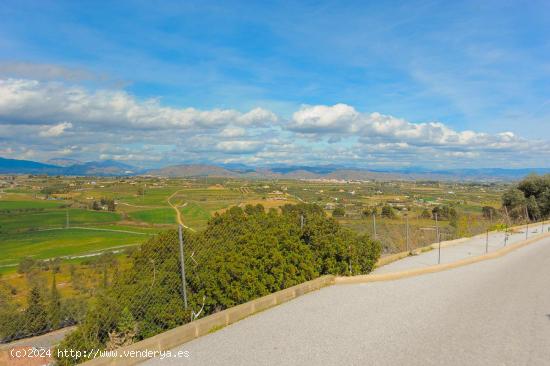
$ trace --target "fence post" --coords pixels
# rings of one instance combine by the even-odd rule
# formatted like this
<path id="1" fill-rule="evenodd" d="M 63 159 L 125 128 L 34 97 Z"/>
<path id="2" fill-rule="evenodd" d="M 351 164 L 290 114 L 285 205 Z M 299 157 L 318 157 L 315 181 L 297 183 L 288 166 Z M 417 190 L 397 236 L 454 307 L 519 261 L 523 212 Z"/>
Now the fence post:
<path id="1" fill-rule="evenodd" d="M 187 310 L 188 306 L 186 290 L 186 278 L 185 273 L 184 254 L 183 237 L 182 230 L 182 226 L 181 223 L 178 227 L 179 244 L 180 252 L 181 273 L 182 287 L 184 302 L 185 309 Z"/>
<path id="2" fill-rule="evenodd" d="M 487 228 L 486 233 L 486 253 L 488 253 L 488 249 L 489 235 L 489 231 Z"/>
<path id="3" fill-rule="evenodd" d="M 504 245 L 506 248 L 508 238 L 507 227 L 505 227 L 505 230 L 504 235 L 505 233 L 504 241 Z"/>
<path id="4" fill-rule="evenodd" d="M 438 244 L 438 264 L 440 264 L 441 254 L 441 244 L 439 228 L 438 223 L 438 216 L 436 212 L 435 214 L 436 228 L 436 232 Z"/>
<path id="5" fill-rule="evenodd" d="M 407 252 L 410 252 L 409 235 L 409 223 L 408 214 L 407 212 L 406 219 L 406 240 Z"/>
<path id="6" fill-rule="evenodd" d="M 374 240 L 378 239 L 377 238 L 376 225 L 376 219 L 374 211 L 373 213 L 373 224 Z"/>

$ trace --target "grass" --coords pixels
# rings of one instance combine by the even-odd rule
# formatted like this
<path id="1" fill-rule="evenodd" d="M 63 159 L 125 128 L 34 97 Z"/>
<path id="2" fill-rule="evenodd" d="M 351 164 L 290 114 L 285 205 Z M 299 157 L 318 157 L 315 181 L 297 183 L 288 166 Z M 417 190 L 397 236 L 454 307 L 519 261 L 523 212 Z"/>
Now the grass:
<path id="1" fill-rule="evenodd" d="M 172 208 L 159 208 L 155 209 L 152 209 L 136 211 L 129 213 L 128 216 L 132 219 L 137 221 L 144 222 L 151 224 L 176 224 L 176 214 Z"/>
<path id="2" fill-rule="evenodd" d="M 184 224 L 193 228 L 204 227 L 208 221 L 211 217 L 210 213 L 201 206 L 195 203 L 188 203 L 185 207 L 181 207 L 180 210 L 183 218 Z"/>
<path id="3" fill-rule="evenodd" d="M 9 210 L 32 209 L 39 209 L 52 208 L 56 208 L 66 203 L 62 201 L 31 200 L 25 201 L 17 201 L 5 200 L 0 202 L 0 210 Z"/>
<path id="4" fill-rule="evenodd" d="M 35 231 L 4 236 L 0 242 L 0 250 L 2 254 L 0 261 L 0 271 L 5 272 L 16 268 L 8 266 L 18 264 L 23 257 L 31 257 L 37 259 L 43 259 L 59 257 L 84 255 L 94 253 L 108 249 L 118 247 L 138 244 L 146 241 L 149 235 L 133 234 L 124 232 L 100 231 L 71 228 L 55 230 Z"/>
<path id="5" fill-rule="evenodd" d="M 67 212 L 63 208 L 62 210 L 47 210 L 35 212 L 0 213 L 0 232 L 7 233 L 21 232 L 54 227 L 64 227 L 66 223 Z M 69 209 L 69 218 L 71 226 L 114 222 L 121 220 L 120 214 L 112 212 L 100 211 L 95 211 L 80 209 Z"/>

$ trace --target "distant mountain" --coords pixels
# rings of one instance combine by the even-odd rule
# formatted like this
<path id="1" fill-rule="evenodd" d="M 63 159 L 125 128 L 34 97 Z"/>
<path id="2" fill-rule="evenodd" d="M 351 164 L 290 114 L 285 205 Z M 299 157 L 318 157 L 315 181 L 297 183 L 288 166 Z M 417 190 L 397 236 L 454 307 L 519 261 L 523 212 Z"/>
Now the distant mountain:
<path id="1" fill-rule="evenodd" d="M 63 168 L 55 165 L 45 164 L 37 162 L 25 160 L 10 159 L 0 158 L 0 174 L 48 174 L 52 175 L 63 174 Z"/>
<path id="2" fill-rule="evenodd" d="M 322 166 L 292 166 L 274 165 L 266 167 L 253 167 L 242 164 L 215 165 L 209 164 L 185 164 L 168 166 L 157 169 L 143 170 L 122 162 L 111 160 L 84 163 L 69 159 L 53 159 L 46 164 L 32 161 L 0 158 L 0 174 L 38 174 L 61 175 L 90 176 L 117 176 L 146 174 L 155 176 L 176 177 L 224 177 L 258 179 L 315 179 L 348 180 L 436 180 L 459 181 L 507 181 L 518 180 L 531 173 L 544 174 L 550 173 L 550 168 L 525 168 L 517 169 L 495 168 L 463 169 L 433 170 L 420 167 L 410 167 L 399 169 L 364 169 L 349 167 L 341 167 L 332 165 Z"/>
<path id="3" fill-rule="evenodd" d="M 0 158 L 0 174 L 37 174 L 60 175 L 104 176 L 133 175 L 142 172 L 134 167 L 124 163 L 108 160 L 97 162 L 90 162 L 65 165 L 69 163 L 69 159 L 63 159 L 59 165 L 47 164 L 32 161 Z"/>
<path id="4" fill-rule="evenodd" d="M 81 175 L 104 176 L 129 175 L 139 174 L 141 171 L 132 166 L 121 162 L 110 160 L 103 160 L 105 161 L 80 163 L 65 168 L 67 175 Z"/>
<path id="5" fill-rule="evenodd" d="M 81 162 L 75 159 L 63 158 L 55 158 L 47 161 L 47 165 L 48 164 L 54 165 L 62 167 L 66 167 L 74 165 L 81 164 Z"/>

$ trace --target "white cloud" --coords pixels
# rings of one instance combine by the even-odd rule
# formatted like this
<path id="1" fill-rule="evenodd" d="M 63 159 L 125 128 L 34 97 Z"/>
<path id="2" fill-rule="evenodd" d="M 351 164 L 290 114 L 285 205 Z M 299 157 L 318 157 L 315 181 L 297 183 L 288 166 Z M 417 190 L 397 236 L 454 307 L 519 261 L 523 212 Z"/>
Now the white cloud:
<path id="1" fill-rule="evenodd" d="M 266 109 L 254 108 L 245 113 L 232 109 L 216 109 L 176 108 L 163 106 L 159 99 L 139 100 L 122 90 L 90 90 L 61 83 L 19 79 L 0 80 L 0 146 L 4 147 L 0 155 L 14 157 L 32 157 L 49 158 L 63 156 L 85 160 L 107 159 L 123 160 L 136 163 L 151 161 L 177 163 L 185 161 L 239 162 L 261 164 L 277 163 L 298 164 L 354 164 L 372 166 L 397 166 L 411 164 L 427 165 L 471 162 L 475 165 L 490 162 L 498 166 L 510 161 L 537 162 L 535 157 L 550 153 L 548 141 L 523 139 L 511 132 L 485 133 L 468 130 L 458 131 L 441 122 L 429 122 L 415 123 L 389 115 L 360 112 L 348 104 L 322 105 L 305 105 L 293 113 L 289 122 Z"/>
<path id="2" fill-rule="evenodd" d="M 244 136 L 246 134 L 246 130 L 243 128 L 230 126 L 225 128 L 221 131 L 220 136 L 229 138 L 240 137 Z"/>
<path id="3" fill-rule="evenodd" d="M 504 148 L 522 142 L 513 134 L 509 132 L 492 135 L 470 131 L 456 131 L 440 122 L 413 123 L 403 119 L 377 113 L 366 114 L 358 112 L 351 106 L 343 104 L 338 104 L 331 106 L 318 105 L 314 106 L 304 106 L 294 114 L 291 122 L 287 128 L 293 131 L 307 134 L 322 135 L 328 135 L 333 139 L 343 135 L 359 137 L 363 143 L 371 143 L 380 141 L 391 142 L 400 142 L 420 146 L 428 145 L 435 146 L 461 146 L 496 147 L 500 146 Z"/>
<path id="4" fill-rule="evenodd" d="M 258 141 L 244 140 L 239 141 L 224 141 L 217 143 L 216 147 L 218 151 L 233 154 L 251 153 L 256 152 L 260 150 L 262 146 L 262 142 Z"/>
<path id="5" fill-rule="evenodd" d="M 341 132 L 339 133 L 352 132 L 356 129 L 360 114 L 352 107 L 345 104 L 337 104 L 333 106 L 316 105 L 318 106 L 302 106 L 301 109 L 294 113 L 292 119 L 289 129 L 297 132 L 310 133 Z"/>
<path id="6" fill-rule="evenodd" d="M 124 91 L 102 90 L 90 92 L 80 87 L 70 87 L 58 82 L 41 82 L 34 80 L 14 79 L 0 80 L 0 122 L 8 123 L 14 121 L 30 124 L 50 124 L 60 120 L 70 120 L 75 124 L 141 129 L 203 129 L 216 128 L 230 124 L 252 126 L 275 122 L 278 118 L 271 112 L 258 108 L 245 113 L 230 109 L 199 110 L 194 108 L 174 108 L 161 106 L 158 100 L 154 99 L 140 101 Z"/>
<path id="7" fill-rule="evenodd" d="M 39 135 L 43 137 L 56 137 L 61 135 L 66 131 L 64 130 L 69 129 L 73 127 L 72 123 L 68 122 L 63 122 L 56 125 L 49 127 L 44 128 L 43 130 L 39 132 Z"/>

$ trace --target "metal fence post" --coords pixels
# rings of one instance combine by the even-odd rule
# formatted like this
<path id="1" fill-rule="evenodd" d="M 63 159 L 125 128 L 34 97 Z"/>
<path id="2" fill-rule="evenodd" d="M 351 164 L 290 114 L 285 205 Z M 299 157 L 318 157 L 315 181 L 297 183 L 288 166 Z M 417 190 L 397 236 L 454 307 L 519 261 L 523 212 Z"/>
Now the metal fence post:
<path id="1" fill-rule="evenodd" d="M 374 211 L 373 213 L 373 224 L 374 240 L 378 239 L 377 238 L 376 225 L 376 217 Z"/>
<path id="2" fill-rule="evenodd" d="M 182 229 L 182 225 L 179 225 L 178 228 L 179 243 L 180 253 L 181 273 L 182 287 L 184 302 L 185 309 L 187 310 L 188 306 L 186 290 L 186 279 L 185 272 L 184 255 L 183 236 Z"/>
<path id="3" fill-rule="evenodd" d="M 409 223 L 408 214 L 407 212 L 406 219 L 406 240 L 407 252 L 410 252 L 409 233 Z"/>
<path id="4" fill-rule="evenodd" d="M 438 244 L 438 264 L 440 264 L 441 256 L 441 244 L 439 228 L 438 223 L 438 216 L 436 212 L 435 216 L 436 226 L 436 232 Z"/>
<path id="5" fill-rule="evenodd" d="M 504 235 L 505 233 L 504 241 L 504 245 L 506 248 L 508 238 L 507 227 L 505 229 Z"/>

